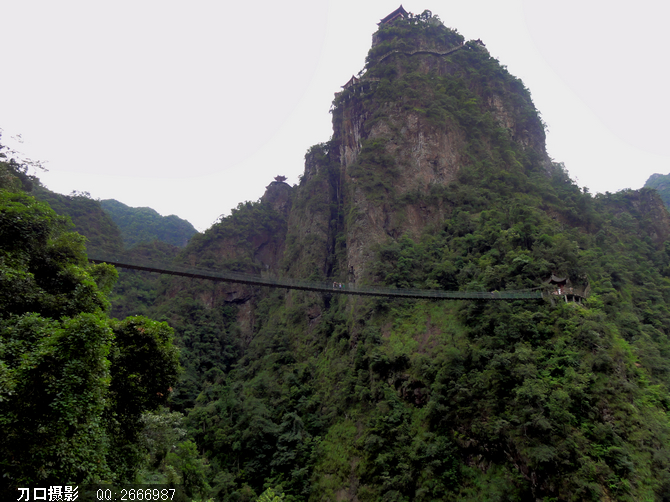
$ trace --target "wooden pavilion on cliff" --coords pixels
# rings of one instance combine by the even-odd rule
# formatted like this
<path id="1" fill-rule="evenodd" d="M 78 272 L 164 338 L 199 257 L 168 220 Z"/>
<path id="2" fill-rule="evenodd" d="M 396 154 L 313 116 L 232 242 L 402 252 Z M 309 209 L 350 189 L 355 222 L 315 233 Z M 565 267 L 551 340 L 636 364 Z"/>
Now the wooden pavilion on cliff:
<path id="1" fill-rule="evenodd" d="M 382 26 L 383 25 L 391 22 L 399 18 L 404 18 L 408 17 L 408 13 L 401 4 L 400 7 L 395 10 L 384 18 L 379 21 L 378 26 Z"/>
<path id="2" fill-rule="evenodd" d="M 347 82 L 342 86 L 340 86 L 344 89 L 347 89 L 354 86 L 356 84 L 360 82 L 360 79 L 355 76 L 352 75 L 352 76 L 348 82 Z"/>
<path id="3" fill-rule="evenodd" d="M 547 291 L 550 297 L 563 297 L 567 301 L 580 302 L 584 299 L 587 298 L 590 291 L 590 287 L 587 277 L 582 277 L 583 285 L 573 285 L 571 281 L 568 277 L 560 277 L 553 273 L 550 278 L 544 282 L 547 287 Z"/>
<path id="4" fill-rule="evenodd" d="M 364 76 L 359 78 L 353 75 L 345 84 L 341 86 L 343 90 L 334 94 L 336 98 L 342 94 L 345 90 L 350 90 L 351 94 L 358 94 L 366 92 L 371 90 L 374 85 L 378 83 L 380 79 L 374 78 L 369 79 Z"/>
<path id="5" fill-rule="evenodd" d="M 380 29 L 385 25 L 390 23 L 398 19 L 404 19 L 408 17 L 409 13 L 401 6 L 395 10 L 382 19 L 377 23 Z M 378 34 L 374 33 L 372 37 L 372 47 L 376 46 L 379 41 L 378 38 Z"/>

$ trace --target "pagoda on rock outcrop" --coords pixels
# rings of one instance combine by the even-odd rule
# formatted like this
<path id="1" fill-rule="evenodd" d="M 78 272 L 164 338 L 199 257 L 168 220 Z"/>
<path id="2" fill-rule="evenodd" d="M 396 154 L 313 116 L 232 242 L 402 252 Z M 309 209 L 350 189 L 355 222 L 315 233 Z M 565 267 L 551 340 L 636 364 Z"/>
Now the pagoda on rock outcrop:
<path id="1" fill-rule="evenodd" d="M 334 133 L 328 149 L 327 159 L 339 168 L 333 174 L 331 190 L 341 199 L 329 201 L 334 207 L 348 207 L 346 241 L 341 256 L 346 256 L 345 270 L 355 269 L 357 280 L 366 276 L 373 262 L 374 248 L 387 240 L 407 234 L 418 238 L 421 228 L 439 225 L 451 209 L 441 198 L 430 196 L 455 182 L 464 167 L 495 165 L 502 171 L 516 170 L 521 164 L 530 170 L 543 172 L 550 162 L 544 146 L 544 130 L 528 92 L 519 81 L 507 73 L 478 41 L 466 42 L 459 33 L 445 26 L 439 18 L 427 10 L 415 16 L 401 6 L 380 21 L 363 69 L 357 76 L 352 76 L 335 96 L 332 109 Z M 305 182 L 311 181 L 311 172 L 325 172 L 315 165 L 306 170 Z M 324 246 L 328 247 L 328 225 L 324 224 L 323 237 Z M 487 145 L 497 145 L 492 151 Z"/>
<path id="2" fill-rule="evenodd" d="M 407 18 L 409 14 L 403 7 L 401 4 L 398 8 L 384 18 L 379 21 L 378 26 L 381 26 L 385 24 L 390 23 L 395 20 L 399 18 Z"/>
<path id="3" fill-rule="evenodd" d="M 406 19 L 411 15 L 403 8 L 401 4 L 400 7 L 386 16 L 377 23 L 380 28 L 391 24 L 395 21 L 401 19 Z M 372 35 L 372 47 L 374 47 L 378 42 L 377 32 Z"/>
<path id="4" fill-rule="evenodd" d="M 360 78 L 356 78 L 358 77 L 352 75 L 352 77 L 342 86 L 341 86 L 343 89 L 347 89 L 354 86 L 356 84 L 360 82 Z"/>

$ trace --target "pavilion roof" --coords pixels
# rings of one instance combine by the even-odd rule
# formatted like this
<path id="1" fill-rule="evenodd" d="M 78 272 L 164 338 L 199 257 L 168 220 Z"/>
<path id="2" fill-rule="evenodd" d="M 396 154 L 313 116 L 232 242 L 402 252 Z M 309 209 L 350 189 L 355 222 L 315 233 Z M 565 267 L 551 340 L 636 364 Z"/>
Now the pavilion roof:
<path id="1" fill-rule="evenodd" d="M 387 23 L 392 21 L 400 17 L 404 18 L 408 16 L 408 13 L 401 4 L 400 7 L 395 10 L 388 15 L 384 18 L 379 21 L 378 25 L 380 26 Z"/>
<path id="2" fill-rule="evenodd" d="M 361 80 L 353 75 L 352 75 L 351 79 L 341 87 L 345 89 L 359 82 Z"/>

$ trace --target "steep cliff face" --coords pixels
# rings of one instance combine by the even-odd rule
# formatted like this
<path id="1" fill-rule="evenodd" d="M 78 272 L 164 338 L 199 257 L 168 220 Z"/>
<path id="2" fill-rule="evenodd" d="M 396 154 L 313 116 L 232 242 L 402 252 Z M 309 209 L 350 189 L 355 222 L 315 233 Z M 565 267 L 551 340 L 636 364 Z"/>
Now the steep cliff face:
<path id="1" fill-rule="evenodd" d="M 288 218 L 287 250 L 284 262 L 284 269 L 289 276 L 302 278 L 309 277 L 318 280 L 334 276 L 334 240 L 338 230 L 338 207 L 340 203 L 340 185 L 339 174 L 330 157 L 328 145 L 315 145 L 305 156 L 305 170 L 299 187 L 297 187 L 295 200 Z"/>
<path id="2" fill-rule="evenodd" d="M 616 194 L 609 194 L 601 195 L 600 198 L 610 213 L 620 220 L 620 225 L 629 224 L 630 232 L 636 237 L 642 239 L 646 237 L 650 238 L 659 248 L 663 248 L 665 243 L 670 237 L 670 215 L 659 193 L 655 189 L 643 188 L 639 190 L 625 190 Z M 630 225 L 633 221 L 635 225 Z"/>
<path id="3" fill-rule="evenodd" d="M 211 486 L 222 501 L 250 498 L 268 486 L 279 486 L 297 500 L 634 500 L 658 498 L 670 488 L 670 424 L 667 418 L 670 381 L 670 254 L 663 248 L 670 231 L 670 217 L 651 190 L 591 196 L 546 156 L 543 125 L 524 86 L 489 55 L 481 43 L 463 43 L 463 38 L 427 14 L 380 26 L 363 75 L 336 96 L 333 107 L 333 138 L 309 150 L 300 184 L 271 183 L 260 202 L 244 204 L 190 243 L 177 260 L 194 266 L 314 280 L 382 284 L 389 287 L 451 290 L 498 291 L 541 288 L 551 275 L 589 281 L 592 296 L 580 303 L 561 301 L 443 303 L 344 296 L 173 280 L 167 283 L 155 307 L 179 332 L 187 371 L 173 398 L 176 407 L 188 411 L 192 435 L 212 463 Z"/>
<path id="4" fill-rule="evenodd" d="M 273 210 L 285 216 L 287 216 L 291 206 L 291 200 L 292 190 L 290 185 L 282 181 L 273 181 L 266 187 L 266 191 L 260 199 L 262 203 L 269 204 Z"/>
<path id="5" fill-rule="evenodd" d="M 294 188 L 285 183 L 276 181 L 269 184 L 264 195 L 257 203 L 241 203 L 228 218 L 224 218 L 205 232 L 194 237 L 177 259 L 182 265 L 206 269 L 239 271 L 269 277 L 276 277 L 281 274 L 284 260 L 287 226 L 287 218 L 291 208 Z M 259 287 L 232 283 L 195 283 L 186 279 L 175 279 L 166 284 L 160 294 L 163 309 L 170 312 L 167 317 L 177 324 L 183 324 L 183 317 L 188 317 L 178 305 L 186 298 L 195 298 L 200 306 L 214 315 L 224 309 L 231 307 L 243 340 L 250 341 L 255 327 L 254 310 L 259 292 Z M 226 311 L 229 318 L 232 311 Z"/>
<path id="6" fill-rule="evenodd" d="M 295 277 L 334 277 L 346 282 L 375 281 L 371 273 L 376 247 L 406 234 L 416 238 L 427 228 L 437 228 L 454 207 L 439 194 L 457 179 L 463 167 L 479 168 L 486 162 L 503 171 L 548 171 L 550 163 L 545 150 L 543 126 L 523 84 L 508 73 L 479 42 L 463 43 L 463 38 L 433 17 L 398 21 L 379 30 L 375 35 L 363 74 L 337 95 L 333 105 L 333 138 L 327 143 L 315 146 L 306 156 L 305 172 L 289 209 L 286 186 L 271 184 L 261 201 L 287 217 L 286 250 L 283 260 L 278 257 L 279 244 L 263 244 L 273 258 L 257 251 L 248 256 L 262 261 L 266 269 L 275 270 L 279 261 L 283 262 L 282 272 Z M 229 261 L 236 252 L 236 238 L 232 238 L 219 248 L 219 257 Z"/>
<path id="7" fill-rule="evenodd" d="M 347 268 L 355 270 L 358 278 L 366 277 L 374 246 L 408 232 L 415 237 L 426 227 L 438 225 L 450 210 L 441 199 L 429 197 L 456 180 L 461 168 L 488 161 L 501 170 L 549 171 L 550 162 L 546 153 L 544 129 L 527 90 L 498 63 L 479 42 L 463 43 L 461 37 L 438 22 L 404 21 L 382 29 L 375 36 L 377 44 L 371 49 L 365 73 L 336 97 L 333 112 L 334 133 L 332 142 L 342 172 L 343 202 L 347 209 Z"/>

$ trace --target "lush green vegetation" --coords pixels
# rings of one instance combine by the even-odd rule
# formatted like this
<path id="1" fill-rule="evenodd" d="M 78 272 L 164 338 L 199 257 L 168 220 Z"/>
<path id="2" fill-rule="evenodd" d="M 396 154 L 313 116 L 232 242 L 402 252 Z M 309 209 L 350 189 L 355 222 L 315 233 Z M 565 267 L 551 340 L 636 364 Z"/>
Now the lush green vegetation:
<path id="1" fill-rule="evenodd" d="M 115 200 L 93 200 L 88 193 L 74 192 L 67 196 L 52 192 L 42 186 L 37 182 L 33 181 L 30 186 L 35 197 L 47 203 L 60 215 L 68 216 L 74 224 L 74 230 L 87 237 L 87 249 L 92 255 L 116 256 L 140 244 L 150 244 L 155 241 L 161 242 L 178 247 L 184 247 L 191 237 L 197 233 L 194 227 L 188 222 L 173 215 L 164 218 L 151 208 L 132 208 Z"/>
<path id="2" fill-rule="evenodd" d="M 358 159 L 341 174 L 341 135 L 308 151 L 303 181 L 292 194 L 289 217 L 263 202 L 244 203 L 206 232 L 195 236 L 181 252 L 157 243 L 135 247 L 138 258 L 178 260 L 191 266 L 310 278 L 348 279 L 347 244 L 362 207 L 383 207 L 389 221 L 417 205 L 442 211 L 438 223 L 387 236 L 373 247 L 367 280 L 395 287 L 485 291 L 542 287 L 551 274 L 568 277 L 591 293 L 581 302 L 568 302 L 564 295 L 533 302 L 440 302 L 358 298 L 131 274 L 110 298 L 119 304 L 118 314 L 143 313 L 162 322 L 136 317 L 111 322 L 104 314 L 114 271 L 86 265 L 82 238 L 64 231 L 65 220 L 26 196 L 5 190 L 0 218 L 1 246 L 0 409 L 3 425 L 1 467 L 19 480 L 23 463 L 46 479 L 120 478 L 183 484 L 190 497 L 227 501 L 303 500 L 667 500 L 670 496 L 670 272 L 669 217 L 653 189 L 593 196 L 571 181 L 563 165 L 549 162 L 543 151 L 544 129 L 527 89 L 476 43 L 441 58 L 433 55 L 378 57 L 391 50 L 441 49 L 457 46 L 463 39 L 426 13 L 382 27 L 368 59 L 367 75 L 376 85 L 346 90 L 335 99 L 333 117 L 336 130 L 354 115 L 363 118 Z M 395 180 L 405 172 L 403 119 L 419 115 L 424 132 L 443 131 L 464 138 L 457 153 L 462 160 L 454 182 L 411 191 L 398 189 Z M 176 363 L 164 320 L 174 329 L 183 372 L 170 393 L 169 408 L 162 408 Z M 23 415 L 44 417 L 25 425 L 33 434 L 24 451 L 17 452 Z M 3 183 L 15 188 L 23 183 L 17 170 L 0 164 Z M 370 137 L 371 126 L 384 122 L 388 136 Z M 53 461 L 61 444 L 73 445 L 66 457 Z M 505 126 L 497 114 L 503 106 L 511 125 Z M 389 154 L 390 141 L 401 154 Z M 38 456 L 38 440 L 47 446 Z"/>
<path id="3" fill-rule="evenodd" d="M 645 184 L 645 188 L 653 188 L 658 192 L 666 207 L 670 207 L 670 184 L 669 175 L 653 174 L 647 181 Z"/>
<path id="4" fill-rule="evenodd" d="M 404 234 L 378 246 L 373 274 L 379 282 L 400 287 L 497 290 L 539 287 L 553 272 L 592 288 L 587 302 L 489 303 L 466 302 L 447 304 L 381 300 L 360 301 L 301 293 L 259 292 L 252 302 L 256 321 L 251 334 L 243 334 L 234 316 L 236 306 L 222 297 L 210 307 L 197 302 L 181 307 L 213 319 L 232 307 L 217 328 L 187 322 L 178 330 L 186 340 L 212 329 L 210 351 L 203 344 L 193 353 L 210 359 L 203 371 L 193 371 L 183 385 L 197 398 L 183 402 L 188 428 L 210 463 L 211 495 L 220 500 L 251 500 L 266 489 L 279 487 L 287 500 L 434 500 L 543 499 L 547 500 L 662 499 L 670 488 L 668 399 L 668 255 L 647 209 L 659 204 L 648 192 L 633 192 L 593 197 L 573 184 L 562 165 L 548 165 L 539 151 L 527 147 L 496 119 L 488 99 L 498 97 L 512 113 L 517 128 L 544 137 L 543 125 L 524 86 L 478 46 L 469 45 L 449 56 L 449 72 L 425 70 L 416 58 L 367 68 L 380 82 L 372 91 L 345 90 L 336 100 L 333 114 L 336 125 L 353 107 L 367 116 L 366 129 L 375 121 L 386 120 L 391 131 L 403 112 L 420 113 L 427 127 L 465 132 L 468 139 L 461 153 L 466 160 L 455 183 L 425 192 L 397 194 L 392 179 L 404 166 L 387 153 L 382 139 L 363 139 L 361 153 L 349 172 L 373 202 L 399 210 L 418 201 L 447 208 L 447 217 L 438 228 L 428 228 L 415 240 Z M 292 218 L 309 226 L 309 232 L 288 226 L 285 273 L 346 273 L 343 248 L 353 206 L 337 172 L 337 143 L 316 146 L 308 153 L 306 174 L 294 201 Z M 229 235 L 246 244 L 266 219 L 255 205 L 246 205 L 214 232 L 203 236 L 198 249 L 219 249 Z M 388 41 L 402 39 L 402 21 Z"/>
<path id="5" fill-rule="evenodd" d="M 525 170 L 544 171 L 539 152 L 532 148 L 523 148 L 519 143 L 523 135 L 539 144 L 544 141 L 544 126 L 532 103 L 530 94 L 521 81 L 513 76 L 478 43 L 468 42 L 462 48 L 443 58 L 432 55 L 394 55 L 379 63 L 373 56 L 381 50 L 379 44 L 371 49 L 367 68 L 360 85 L 346 89 L 334 100 L 333 119 L 336 129 L 344 120 L 345 109 L 366 117 L 360 153 L 348 172 L 375 202 L 394 200 L 401 204 L 408 201 L 409 193 L 398 198 L 393 181 L 407 165 L 407 155 L 393 155 L 386 148 L 388 141 L 396 143 L 400 152 L 409 152 L 411 139 L 403 131 L 407 114 L 418 116 L 426 133 L 443 133 L 455 136 L 465 136 L 467 145 L 462 153 L 466 163 L 474 163 L 480 169 L 498 170 L 498 177 L 512 176 Z M 446 48 L 462 41 L 462 37 L 441 25 L 430 22 L 431 18 L 402 20 L 381 28 L 376 36 L 383 40 L 384 51 L 405 49 L 406 44 L 418 47 L 426 44 L 427 39 Z M 513 130 L 502 125 L 498 111 L 490 105 L 493 98 L 501 104 L 513 125 Z M 367 137 L 373 127 L 381 122 L 388 132 L 383 136 Z M 446 42 L 425 34 L 435 29 L 449 38 Z"/>
<path id="6" fill-rule="evenodd" d="M 174 215 L 162 216 L 151 208 L 133 208 L 115 200 L 100 200 L 101 207 L 111 218 L 119 228 L 123 236 L 123 244 L 127 249 L 142 243 L 150 243 L 154 241 L 160 241 L 178 247 L 184 247 L 191 237 L 197 233 L 195 229 L 189 222 Z"/>
<path id="7" fill-rule="evenodd" d="M 446 430 L 461 449 L 461 458 L 475 458 L 484 452 L 495 475 L 496 490 L 512 498 L 524 497 L 522 488 L 532 473 L 544 482 L 526 486 L 527 494 L 598 500 L 610 495 L 618 500 L 636 500 L 640 494 L 662 493 L 668 489 L 667 465 L 668 401 L 658 402 L 657 391 L 666 396 L 670 382 L 664 361 L 668 354 L 668 338 L 653 326 L 667 325 L 668 277 L 665 273 L 669 257 L 661 243 L 651 243 L 643 216 L 626 211 L 615 216 L 613 209 L 622 210 L 634 193 L 592 198 L 571 184 L 557 165 L 554 178 L 537 178 L 522 191 L 507 196 L 499 183 L 494 191 L 487 190 L 485 177 L 476 191 L 481 204 L 458 204 L 441 233 L 426 235 L 418 243 L 406 238 L 380 248 L 378 272 L 386 281 L 403 287 L 422 286 L 450 289 L 501 290 L 536 286 L 553 272 L 576 278 L 589 276 L 593 292 L 585 305 L 470 304 L 461 308 L 457 317 L 465 329 L 465 337 L 421 368 L 423 384 L 429 389 L 428 420 L 434 431 Z M 478 492 L 479 474 L 462 466 L 461 497 L 488 498 L 494 492 Z M 475 187 L 458 184 L 445 194 L 451 200 L 461 190 L 471 191 Z M 527 471 L 517 472 L 506 465 L 510 457 Z M 654 308 L 654 322 L 645 323 L 645 308 Z M 575 227 L 564 222 L 570 217 L 579 217 Z M 623 269 L 631 273 L 626 280 L 622 276 Z M 560 210 L 564 218 L 552 219 Z M 538 198 L 531 204 L 529 193 Z M 588 228 L 598 228 L 595 236 Z M 646 479 L 644 472 L 655 472 Z"/>
<path id="8" fill-rule="evenodd" d="M 70 231 L 71 221 L 56 214 L 47 204 L 25 194 L 22 190 L 27 185 L 14 183 L 22 172 L 9 163 L 0 163 L 0 168 L 6 175 L 0 188 L 0 422 L 3 432 L 0 438 L 0 491 L 8 501 L 18 486 L 43 486 L 93 482 L 133 482 L 143 460 L 141 416 L 143 412 L 154 409 L 165 402 L 177 378 L 178 354 L 172 344 L 173 331 L 168 325 L 137 316 L 123 321 L 110 320 L 106 312 L 110 305 L 106 297 L 116 280 L 116 272 L 112 266 L 87 264 L 84 237 Z"/>
<path id="9" fill-rule="evenodd" d="M 188 247 L 181 255 L 180 259 L 187 260 L 194 265 L 206 268 L 213 265 L 221 265 L 221 254 L 226 255 L 224 264 L 229 270 L 250 271 L 260 271 L 259 265 L 254 259 L 255 243 L 266 239 L 275 240 L 281 240 L 285 234 L 286 228 L 286 219 L 267 205 L 259 202 L 247 202 L 239 204 L 237 208 L 232 210 L 230 216 L 222 218 L 203 234 L 195 235 Z"/>
<path id="10" fill-rule="evenodd" d="M 398 18 L 394 22 L 383 25 L 374 35 L 374 47 L 369 51 L 366 61 L 368 67 L 375 64 L 379 59 L 389 52 L 395 50 L 405 52 L 411 52 L 417 50 L 433 50 L 441 52 L 463 43 L 464 38 L 455 31 L 448 28 L 441 22 L 438 16 L 434 15 L 429 11 L 425 11 L 417 16 L 410 15 L 406 18 Z"/>
<path id="11" fill-rule="evenodd" d="M 131 208 L 115 200 L 93 200 L 88 193 L 75 192 L 67 196 L 52 192 L 42 186 L 37 179 L 29 179 L 23 174 L 29 184 L 17 185 L 24 189 L 28 188 L 37 199 L 47 203 L 57 214 L 71 218 L 75 231 L 86 237 L 86 250 L 89 255 L 98 257 L 123 256 L 130 260 L 166 263 L 172 261 L 190 238 L 197 233 L 190 223 L 175 216 L 163 217 L 149 208 Z M 111 317 L 123 318 L 129 315 L 146 315 L 149 311 L 149 306 L 160 290 L 161 280 L 160 276 L 146 272 L 122 270 L 109 298 L 112 304 Z M 14 163 L 14 170 L 21 173 L 20 164 Z"/>
<path id="12" fill-rule="evenodd" d="M 92 199 L 88 193 L 74 192 L 68 196 L 55 193 L 48 190 L 37 183 L 32 192 L 37 199 L 47 203 L 57 214 L 69 217 L 74 225 L 74 230 L 87 238 L 87 251 L 92 254 L 98 254 L 115 256 L 121 254 L 124 248 L 122 240 L 122 233 L 111 217 L 101 206 L 99 201 Z"/>
<path id="13" fill-rule="evenodd" d="M 124 318 L 131 315 L 148 315 L 152 303 L 167 280 L 158 274 L 135 270 L 124 270 L 119 272 L 119 277 L 109 296 L 111 307 L 110 316 L 117 318 Z M 144 263 L 148 262 L 159 263 L 168 263 L 175 259 L 180 250 L 175 246 L 159 241 L 140 244 L 126 251 L 123 256 L 130 261 Z"/>
<path id="14" fill-rule="evenodd" d="M 439 304 L 377 300 L 362 303 L 297 293 L 264 295 L 254 308 L 258 321 L 252 340 L 245 345 L 227 324 L 229 351 L 218 373 L 210 366 L 186 422 L 211 464 L 212 493 L 223 500 L 256 495 L 269 486 L 280 486 L 288 500 L 333 498 L 345 492 L 362 500 L 409 500 L 553 497 L 582 500 L 654 498 L 668 490 L 668 406 L 668 259 L 663 243 L 651 241 L 652 224 L 638 208 L 646 193 L 627 193 L 592 197 L 573 184 L 559 164 L 550 176 L 522 170 L 501 180 L 499 171 L 475 165 L 462 170 L 461 181 L 434 195 L 455 208 L 438 233 L 430 231 L 417 241 L 404 237 L 379 247 L 376 273 L 382 282 L 403 287 L 494 289 L 536 287 L 553 272 L 577 278 L 588 276 L 593 293 L 585 304 L 545 303 Z M 308 313 L 317 305 L 323 312 L 315 325 Z"/>

